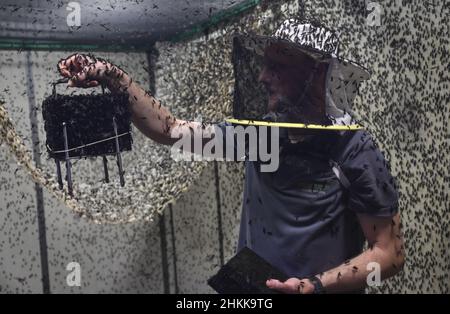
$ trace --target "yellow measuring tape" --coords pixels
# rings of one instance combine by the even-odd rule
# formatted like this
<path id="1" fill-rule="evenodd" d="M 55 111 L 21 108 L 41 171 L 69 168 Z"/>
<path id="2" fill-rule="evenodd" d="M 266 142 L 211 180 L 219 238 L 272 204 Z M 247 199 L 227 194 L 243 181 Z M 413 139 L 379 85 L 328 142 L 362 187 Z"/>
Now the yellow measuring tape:
<path id="1" fill-rule="evenodd" d="M 263 126 L 273 127 L 296 128 L 314 129 L 331 130 L 339 131 L 356 130 L 360 130 L 364 128 L 358 124 L 352 125 L 331 125 L 327 126 L 323 125 L 308 124 L 296 123 L 273 122 L 254 120 L 231 119 L 227 119 L 224 121 L 234 124 L 246 125 Z"/>

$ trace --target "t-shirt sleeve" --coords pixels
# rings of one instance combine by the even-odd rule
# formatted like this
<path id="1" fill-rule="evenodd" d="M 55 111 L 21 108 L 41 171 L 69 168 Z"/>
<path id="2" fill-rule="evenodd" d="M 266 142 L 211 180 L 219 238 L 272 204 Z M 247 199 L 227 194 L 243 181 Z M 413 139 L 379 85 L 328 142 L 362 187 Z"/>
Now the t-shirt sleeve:
<path id="1" fill-rule="evenodd" d="M 352 144 L 348 146 L 345 155 L 345 159 L 342 163 L 342 168 L 350 183 L 348 205 L 349 209 L 357 213 L 368 214 L 383 217 L 394 216 L 399 211 L 398 204 L 399 196 L 396 182 L 390 171 L 390 167 L 384 156 L 370 134 L 366 132 L 358 132 L 351 141 Z"/>

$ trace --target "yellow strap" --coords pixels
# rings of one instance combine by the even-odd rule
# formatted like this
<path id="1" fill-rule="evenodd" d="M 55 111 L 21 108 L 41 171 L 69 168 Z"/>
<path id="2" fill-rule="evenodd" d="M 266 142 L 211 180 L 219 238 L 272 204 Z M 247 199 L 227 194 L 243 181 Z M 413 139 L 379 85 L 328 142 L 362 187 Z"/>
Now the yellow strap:
<path id="1" fill-rule="evenodd" d="M 234 124 L 247 125 L 263 126 L 274 127 L 297 128 L 315 129 L 332 130 L 340 131 L 355 130 L 359 130 L 364 128 L 359 125 L 317 125 L 311 124 L 293 123 L 277 122 L 273 122 L 254 120 L 229 119 L 228 119 L 224 121 Z"/>

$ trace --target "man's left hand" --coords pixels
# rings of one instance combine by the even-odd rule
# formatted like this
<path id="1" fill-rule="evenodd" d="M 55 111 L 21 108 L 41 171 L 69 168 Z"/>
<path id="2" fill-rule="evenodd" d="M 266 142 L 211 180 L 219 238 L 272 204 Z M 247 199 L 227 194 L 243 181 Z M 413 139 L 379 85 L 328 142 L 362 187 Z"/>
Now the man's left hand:
<path id="1" fill-rule="evenodd" d="M 275 279 L 270 279 L 266 281 L 266 285 L 270 288 L 287 294 L 312 294 L 314 291 L 314 285 L 307 279 L 290 278 L 284 282 L 280 282 L 279 280 Z"/>

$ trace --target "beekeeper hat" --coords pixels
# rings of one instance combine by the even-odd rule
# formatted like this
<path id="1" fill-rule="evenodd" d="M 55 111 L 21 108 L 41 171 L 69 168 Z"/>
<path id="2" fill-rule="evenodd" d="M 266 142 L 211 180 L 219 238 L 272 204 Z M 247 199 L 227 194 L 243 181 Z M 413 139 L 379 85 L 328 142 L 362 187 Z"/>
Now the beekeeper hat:
<path id="1" fill-rule="evenodd" d="M 289 19 L 282 23 L 273 36 L 265 36 L 249 34 L 235 34 L 233 40 L 233 59 L 236 79 L 234 103 L 234 115 L 236 119 L 231 119 L 233 123 L 240 119 L 258 119 L 258 117 L 250 115 L 246 118 L 244 112 L 250 108 L 249 99 L 258 98 L 254 90 L 253 97 L 246 94 L 245 89 L 251 89 L 248 83 L 251 79 L 247 76 L 258 71 L 243 70 L 242 66 L 249 68 L 253 66 L 254 61 L 250 60 L 251 56 L 263 58 L 267 47 L 276 46 L 278 52 L 293 57 L 300 53 L 308 55 L 318 62 L 328 64 L 326 84 L 326 114 L 333 126 L 355 126 L 356 122 L 352 115 L 351 105 L 357 93 L 358 87 L 362 81 L 367 80 L 370 76 L 369 71 L 358 63 L 339 57 L 339 37 L 336 32 L 315 22 Z M 243 110 L 242 103 L 248 108 Z M 256 76 L 253 81 L 257 81 Z"/>

